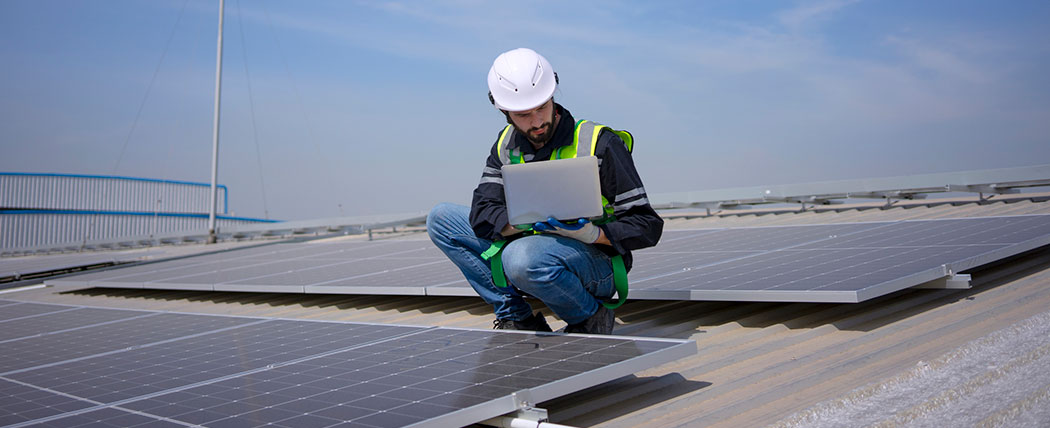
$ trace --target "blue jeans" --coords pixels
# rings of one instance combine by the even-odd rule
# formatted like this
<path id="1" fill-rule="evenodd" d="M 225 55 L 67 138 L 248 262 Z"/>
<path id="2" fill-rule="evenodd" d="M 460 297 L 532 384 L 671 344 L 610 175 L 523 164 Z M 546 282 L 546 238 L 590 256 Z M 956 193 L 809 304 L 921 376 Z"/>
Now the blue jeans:
<path id="1" fill-rule="evenodd" d="M 507 244 L 501 254 L 504 271 L 510 285 L 542 301 L 569 325 L 583 322 L 597 311 L 601 301 L 610 298 L 614 292 L 613 274 L 610 258 L 593 246 L 573 239 L 551 234 L 524 236 Z M 493 305 L 496 318 L 521 321 L 531 316 L 533 310 L 521 295 L 509 288 L 500 288 L 494 284 L 489 262 L 479 256 L 491 246 L 492 241 L 477 237 L 469 225 L 469 207 L 442 202 L 432 209 L 427 218 L 427 230 L 431 239 L 459 268 L 468 282 L 485 302 Z"/>

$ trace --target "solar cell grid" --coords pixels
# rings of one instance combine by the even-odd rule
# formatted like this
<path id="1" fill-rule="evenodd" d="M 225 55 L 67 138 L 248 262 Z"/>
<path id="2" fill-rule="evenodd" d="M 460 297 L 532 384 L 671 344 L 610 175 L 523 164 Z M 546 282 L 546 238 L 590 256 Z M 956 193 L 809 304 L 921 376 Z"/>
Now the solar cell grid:
<path id="1" fill-rule="evenodd" d="M 326 426 L 346 422 L 361 426 L 399 426 L 419 422 L 437 423 L 433 419 L 510 394 L 595 370 L 675 344 L 661 342 L 648 351 L 626 339 L 602 338 L 579 338 L 566 340 L 563 336 L 512 335 L 484 332 L 438 329 L 409 334 L 396 342 L 383 342 L 192 388 L 122 405 L 127 408 L 188 422 L 219 426 L 256 423 L 267 419 L 276 426 L 296 426 L 308 420 Z"/>
<path id="2" fill-rule="evenodd" d="M 86 274 L 76 276 L 89 281 L 99 279 L 104 280 L 108 283 L 141 283 L 152 280 L 160 280 L 188 275 L 188 274 L 220 271 L 230 266 L 247 265 L 259 265 L 268 260 L 286 260 L 293 257 L 280 255 L 284 252 L 295 250 L 295 246 L 268 245 L 193 257 L 140 265 L 124 268 L 119 271 L 113 270 Z"/>
<path id="3" fill-rule="evenodd" d="M 280 284 L 286 282 L 297 285 L 321 285 L 327 282 L 366 277 L 398 269 L 405 268 L 406 264 L 403 260 L 383 259 L 376 259 L 364 264 L 359 260 L 345 261 L 320 267 L 315 273 L 307 270 L 308 274 L 321 273 L 322 278 L 305 277 L 301 271 L 282 272 L 280 276 L 276 278 L 259 277 L 236 281 L 230 283 L 245 283 Z M 334 271 L 341 273 L 337 278 L 331 278 L 323 273 Z M 433 264 L 439 261 L 428 261 Z"/>
<path id="4" fill-rule="evenodd" d="M 384 260 L 380 259 L 367 263 L 363 263 L 359 260 L 342 261 L 313 268 L 280 273 L 257 278 L 234 281 L 228 283 L 233 284 L 257 284 L 280 285 L 284 284 L 297 285 L 323 285 L 327 283 L 345 280 L 360 276 L 377 274 L 409 266 L 430 265 L 435 264 L 435 260 L 423 261 L 414 261 L 410 263 L 400 260 Z"/>
<path id="5" fill-rule="evenodd" d="M 317 282 L 308 285 L 316 287 L 322 286 L 333 287 L 340 287 L 352 284 L 367 287 L 396 286 L 414 287 L 435 286 L 450 282 L 462 282 L 462 274 L 452 265 L 443 260 L 409 264 L 401 263 L 395 263 L 380 271 L 374 271 L 324 282 Z"/>
<path id="6" fill-rule="evenodd" d="M 239 280 L 250 280 L 271 275 L 316 268 L 335 264 L 339 262 L 300 260 L 287 260 L 264 262 L 258 261 L 224 266 L 220 269 L 212 269 L 199 273 L 188 270 L 184 271 L 178 276 L 166 276 L 162 278 L 150 279 L 143 278 L 147 281 L 161 280 L 172 283 L 203 284 L 216 284 Z"/>
<path id="7" fill-rule="evenodd" d="M 8 378 L 40 386 L 50 390 L 74 395 L 103 403 L 109 403 L 249 371 L 372 341 L 412 330 L 412 328 L 388 326 L 364 329 L 329 323 L 274 320 L 262 322 L 207 334 L 203 334 L 98 357 L 74 361 L 9 375 Z"/>
<path id="8" fill-rule="evenodd" d="M 0 426 L 12 425 L 92 407 L 94 403 L 45 391 L 35 387 L 0 379 Z"/>
<path id="9" fill-rule="evenodd" d="M 301 292 L 304 285 L 324 286 L 329 282 L 383 274 L 418 266 L 427 266 L 445 262 L 444 258 L 432 248 L 425 248 L 418 242 L 405 245 L 403 241 L 392 241 L 400 245 L 383 245 L 375 250 L 356 245 L 353 252 L 339 250 L 346 245 L 317 244 L 302 248 L 289 247 L 289 251 L 278 251 L 258 252 L 254 255 L 227 260 L 223 263 L 184 264 L 176 269 L 152 269 L 137 275 L 121 275 L 108 279 L 96 281 L 93 285 L 100 286 L 133 287 L 150 287 L 152 283 L 162 283 L 170 288 L 238 291 L 243 290 Z M 338 276 L 324 275 L 324 271 L 336 271 Z M 318 280 L 307 280 L 303 278 L 321 276 Z"/>
<path id="10" fill-rule="evenodd" d="M 895 223 L 876 230 L 866 231 L 825 241 L 805 245 L 798 248 L 851 248 L 929 247 L 963 245 L 984 245 L 999 246 L 1019 243 L 1036 237 L 1050 234 L 1050 224 L 1045 217 L 1033 216 L 1034 217 L 957 219 L 935 220 Z"/>
<path id="11" fill-rule="evenodd" d="M 15 303 L 17 304 L 5 306 L 0 314 L 0 321 L 16 320 L 22 318 L 35 316 L 48 313 L 69 310 L 69 307 L 54 305 L 31 303 Z"/>
<path id="12" fill-rule="evenodd" d="M 650 281 L 664 277 L 683 273 L 708 266 L 717 265 L 737 259 L 744 259 L 761 253 L 757 251 L 717 252 L 709 252 L 672 253 L 652 252 L 640 252 L 635 260 L 636 268 L 632 269 L 630 279 L 631 285 L 640 285 L 646 281 Z M 647 284 L 644 288 L 649 288 Z"/>
<path id="13" fill-rule="evenodd" d="M 30 425 L 39 428 L 77 428 L 82 427 L 105 428 L 186 428 L 185 424 L 160 419 L 113 408 L 104 408 L 80 414 L 76 414 L 53 420 Z"/>
<path id="14" fill-rule="evenodd" d="M 818 241 L 835 237 L 883 227 L 887 223 L 870 222 L 868 223 L 819 224 L 813 226 L 780 227 L 774 228 L 755 228 L 721 229 L 708 234 L 702 234 L 690 239 L 673 241 L 669 246 L 659 245 L 653 249 L 666 252 L 727 251 L 770 251 L 791 248 L 801 243 Z"/>
<path id="15" fill-rule="evenodd" d="M 278 427 L 345 426 L 466 425 L 519 408 L 512 395 L 527 392 L 536 400 L 548 399 L 696 352 L 694 343 L 685 341 L 561 335 L 273 319 L 237 318 L 182 314 L 181 336 L 159 341 L 157 335 L 137 335 L 138 342 L 117 350 L 86 356 L 67 348 L 55 348 L 59 359 L 53 363 L 25 362 L 30 368 L 0 373 L 0 424 L 20 426 L 145 426 L 194 425 L 224 427 L 269 425 Z M 172 314 L 160 313 L 143 319 L 155 320 Z M 234 321 L 223 324 L 214 322 L 222 317 Z M 85 307 L 68 312 L 87 314 Z M 107 336 L 128 332 L 121 328 Z"/>
<path id="16" fill-rule="evenodd" d="M 1050 216 L 1044 215 L 718 229 L 668 230 L 657 247 L 637 251 L 630 278 L 630 297 L 641 299 L 854 302 L 910 287 L 1042 246 L 1050 244 Z M 277 244 L 248 253 L 227 252 L 221 264 L 205 255 L 194 264 L 169 268 L 161 264 L 147 273 L 129 275 L 114 271 L 111 279 L 88 277 L 89 281 L 68 280 L 58 282 L 104 286 L 273 292 L 475 296 L 459 271 L 427 240 L 369 242 L 361 241 L 314 244 Z M 286 258 L 294 255 L 296 263 Z"/>
<path id="17" fill-rule="evenodd" d="M 306 243 L 297 245 L 276 245 L 272 251 L 261 253 L 257 253 L 244 259 L 254 261 L 263 261 L 286 260 L 299 258 L 345 260 L 351 258 L 361 258 L 370 256 L 368 248 L 341 245 L 325 244 L 311 244 Z M 374 250 L 381 253 L 389 252 L 384 245 L 377 245 Z"/>
<path id="18" fill-rule="evenodd" d="M 14 372 L 72 359 L 125 350 L 130 347 L 169 340 L 185 336 L 189 333 L 213 331 L 259 321 L 250 319 L 212 316 L 203 316 L 179 314 L 155 313 L 149 316 L 107 324 L 102 328 L 89 328 L 10 341 L 3 344 L 4 351 L 0 356 L 0 375 L 8 376 Z"/>
<path id="19" fill-rule="evenodd" d="M 928 251 L 923 248 L 895 248 L 812 250 L 792 250 L 778 251 L 718 264 L 698 271 L 686 271 L 657 278 L 659 284 L 648 287 L 665 290 L 748 292 L 809 291 L 811 301 L 821 301 L 811 293 L 829 291 L 850 293 L 852 295 L 839 295 L 835 301 L 861 301 L 881 294 L 872 294 L 867 290 L 912 275 L 927 275 L 910 286 L 945 276 L 945 271 L 940 266 L 947 262 L 973 256 L 986 251 L 986 247 L 958 246 Z M 781 297 L 794 302 L 799 296 L 786 297 L 772 293 L 763 299 L 775 301 Z M 740 295 L 728 295 L 735 299 L 747 298 Z"/>
<path id="20" fill-rule="evenodd" d="M 147 315 L 150 313 L 135 311 L 119 311 L 88 308 L 67 308 L 67 310 L 56 311 L 34 316 L 29 319 L 23 318 L 0 323 L 0 343 L 21 338 L 82 328 L 102 323 Z"/>
<path id="21" fill-rule="evenodd" d="M 350 259 L 363 259 L 381 257 L 431 257 L 440 256 L 440 253 L 435 254 L 427 241 L 383 241 L 376 242 L 320 243 L 316 244 L 306 243 L 266 253 L 261 253 L 251 256 L 251 260 L 284 260 L 292 258 L 307 258 L 311 259 L 343 261 Z"/>

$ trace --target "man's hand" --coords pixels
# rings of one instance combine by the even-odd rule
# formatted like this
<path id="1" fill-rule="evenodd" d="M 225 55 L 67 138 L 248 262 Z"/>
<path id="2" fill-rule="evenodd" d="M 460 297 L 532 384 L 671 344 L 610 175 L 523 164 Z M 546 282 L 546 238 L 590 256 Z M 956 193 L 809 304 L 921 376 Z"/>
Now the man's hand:
<path id="1" fill-rule="evenodd" d="M 550 216 L 546 222 L 538 222 L 533 225 L 533 229 L 540 232 L 552 233 L 578 240 L 585 243 L 592 244 L 596 242 L 601 235 L 601 229 L 586 219 L 582 219 L 566 224 Z"/>

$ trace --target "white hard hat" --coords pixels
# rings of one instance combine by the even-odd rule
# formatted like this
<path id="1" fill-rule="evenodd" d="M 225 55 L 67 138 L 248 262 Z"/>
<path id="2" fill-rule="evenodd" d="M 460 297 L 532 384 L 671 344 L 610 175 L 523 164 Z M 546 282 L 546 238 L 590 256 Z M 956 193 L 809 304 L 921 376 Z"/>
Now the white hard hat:
<path id="1" fill-rule="evenodd" d="M 542 56 L 530 49 L 524 48 L 518 48 L 499 55 L 494 62 L 488 74 L 488 85 L 490 92 L 490 100 L 499 110 L 514 111 L 524 111 L 533 109 L 543 104 L 552 97 L 557 85 L 557 76 L 549 62 Z"/>

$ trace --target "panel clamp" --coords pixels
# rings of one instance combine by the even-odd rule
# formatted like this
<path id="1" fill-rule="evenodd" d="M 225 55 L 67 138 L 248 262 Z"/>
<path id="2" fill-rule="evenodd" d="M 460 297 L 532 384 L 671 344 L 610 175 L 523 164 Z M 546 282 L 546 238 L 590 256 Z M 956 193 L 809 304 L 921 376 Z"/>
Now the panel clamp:
<path id="1" fill-rule="evenodd" d="M 913 287 L 916 289 L 969 289 L 972 287 L 970 283 L 972 279 L 971 274 L 956 274 L 949 271 L 945 276 Z"/>
<path id="2" fill-rule="evenodd" d="M 511 395 L 518 409 L 517 411 L 483 421 L 478 424 L 496 427 L 509 428 L 573 428 L 568 426 L 548 422 L 548 412 L 546 409 L 535 407 L 531 404 L 530 394 L 526 391 L 520 391 Z"/>

